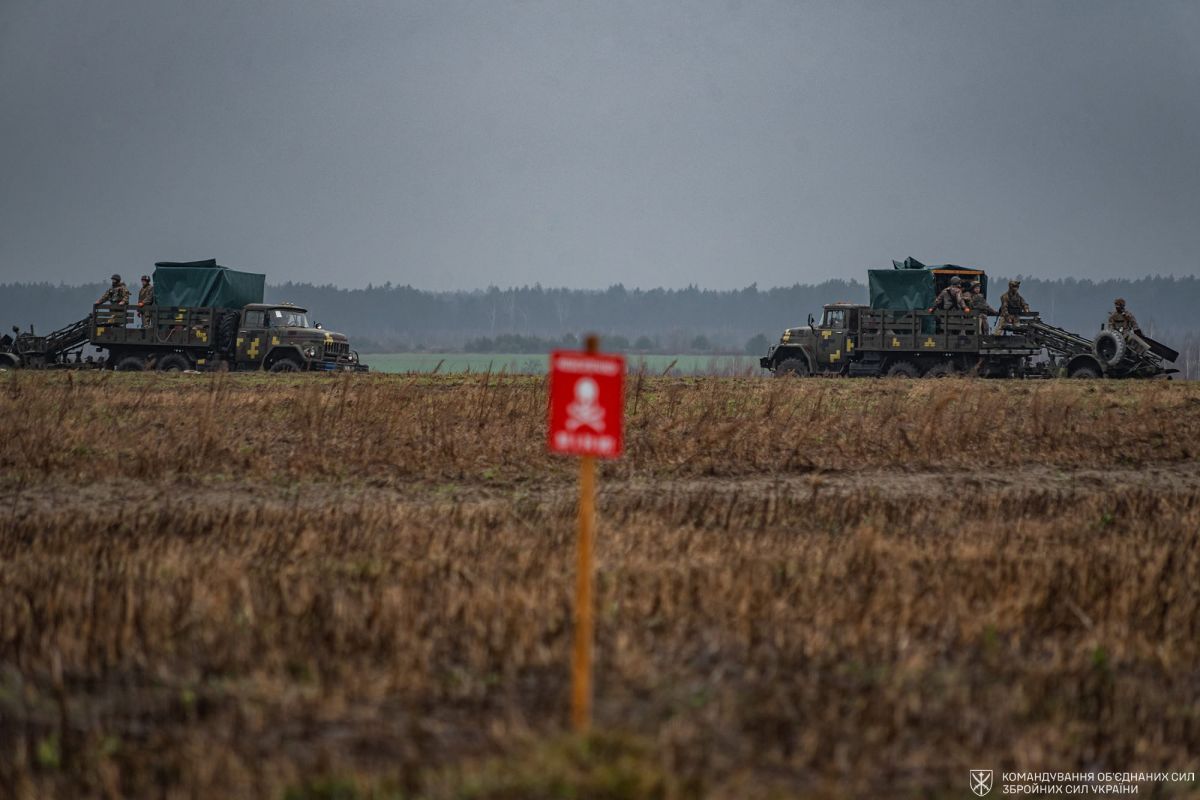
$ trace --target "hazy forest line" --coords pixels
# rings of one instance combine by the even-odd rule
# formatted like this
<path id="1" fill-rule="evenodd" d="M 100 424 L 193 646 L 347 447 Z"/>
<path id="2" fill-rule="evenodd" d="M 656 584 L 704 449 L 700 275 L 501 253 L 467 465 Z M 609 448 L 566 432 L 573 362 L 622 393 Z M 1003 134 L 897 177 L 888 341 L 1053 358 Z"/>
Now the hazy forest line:
<path id="1" fill-rule="evenodd" d="M 867 302 L 865 283 L 838 280 L 760 290 L 755 284 L 740 290 L 708 290 L 692 286 L 680 289 L 628 289 L 618 284 L 599 291 L 532 286 L 449 292 L 435 292 L 388 284 L 355 290 L 301 283 L 267 285 L 267 300 L 304 304 L 325 327 L 349 333 L 364 351 L 459 350 L 473 340 L 510 335 L 555 339 L 589 330 L 624 338 L 632 344 L 644 336 L 642 348 L 675 353 L 692 351 L 698 336 L 707 340 L 709 352 L 743 352 L 749 339 L 761 333 L 772 342 L 783 328 L 804 323 L 808 313 L 818 313 L 823 303 L 836 301 Z M 1097 330 L 1116 296 L 1123 296 L 1145 329 L 1182 350 L 1197 339 L 1200 277 L 1151 277 L 1105 281 L 1023 278 L 1022 294 L 1051 323 L 1085 334 Z M 0 323 L 49 330 L 81 318 L 105 287 L 102 283 L 74 286 L 41 283 L 0 283 Z M 992 279 L 989 294 L 995 303 L 1008 278 Z"/>

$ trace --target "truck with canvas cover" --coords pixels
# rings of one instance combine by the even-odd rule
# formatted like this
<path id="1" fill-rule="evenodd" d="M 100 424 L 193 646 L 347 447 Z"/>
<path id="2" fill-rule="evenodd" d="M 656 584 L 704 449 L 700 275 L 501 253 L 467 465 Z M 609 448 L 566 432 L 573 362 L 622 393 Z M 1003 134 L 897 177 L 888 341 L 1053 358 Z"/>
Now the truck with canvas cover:
<path id="1" fill-rule="evenodd" d="M 1024 315 L 1000 335 L 993 335 L 980 313 L 931 308 L 940 293 L 957 277 L 965 287 L 978 280 L 986 298 L 987 276 L 983 270 L 949 264 L 929 267 L 911 258 L 894 264 L 893 270 L 868 270 L 869 304 L 836 303 L 825 306 L 819 323 L 810 315 L 806 326 L 787 329 L 759 363 L 779 377 L 817 375 L 852 376 L 939 377 L 970 374 L 985 377 L 1160 377 L 1174 373 L 1162 363 L 1178 356 L 1176 352 L 1141 335 L 1102 331 L 1094 341 L 1043 323 L 1037 314 Z"/>
<path id="2" fill-rule="evenodd" d="M 88 344 L 107 352 L 106 367 L 124 371 L 154 369 L 167 371 L 208 370 L 331 371 L 367 371 L 345 335 L 310 324 L 306 309 L 288 303 L 274 304 L 263 303 L 265 275 L 232 270 L 211 260 L 196 262 L 158 262 L 154 271 L 156 305 L 143 307 L 109 303 L 96 304 L 88 317 L 44 338 L 20 333 L 10 348 L 23 354 L 14 366 L 49 366 L 81 363 L 67 361 L 67 351 Z"/>

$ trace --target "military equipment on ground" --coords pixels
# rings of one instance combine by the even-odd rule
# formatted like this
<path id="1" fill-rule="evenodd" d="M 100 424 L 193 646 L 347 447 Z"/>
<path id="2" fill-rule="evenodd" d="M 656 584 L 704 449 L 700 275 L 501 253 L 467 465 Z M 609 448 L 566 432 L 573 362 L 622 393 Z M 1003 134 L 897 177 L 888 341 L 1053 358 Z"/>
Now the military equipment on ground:
<path id="1" fill-rule="evenodd" d="M 870 304 L 837 303 L 826 305 L 819 324 L 810 314 L 807 326 L 787 329 L 759 363 L 777 376 L 839 375 L 848 376 L 938 377 L 969 374 L 985 377 L 1025 378 L 1029 377 L 1122 378 L 1168 376 L 1178 370 L 1165 368 L 1164 361 L 1175 361 L 1178 353 L 1140 333 L 1104 330 L 1093 340 L 1044 323 L 1036 313 L 1023 314 L 1000 335 L 991 335 L 982 314 L 929 308 L 955 276 L 967 282 L 978 281 L 986 297 L 987 277 L 983 270 L 947 265 L 929 267 L 910 258 L 903 262 L 893 262 L 895 270 L 868 270 Z"/>
<path id="2" fill-rule="evenodd" d="M 70 367 L 90 365 L 81 353 L 86 344 L 107 351 L 104 367 L 124 371 L 154 369 L 166 371 L 204 370 L 335 371 L 367 372 L 345 335 L 310 325 L 306 309 L 292 304 L 262 303 L 265 276 L 228 269 L 211 262 L 159 262 L 155 269 L 156 305 L 145 307 L 106 303 L 96 304 L 88 317 L 43 337 L 17 331 L 17 337 L 0 337 L 0 367 Z"/>
<path id="3" fill-rule="evenodd" d="M 99 366 L 93 359 L 85 360 L 81 352 L 87 344 L 91 321 L 90 317 L 43 336 L 37 335 L 32 326 L 28 332 L 23 332 L 15 325 L 12 330 L 16 338 L 6 335 L 0 336 L 0 369 L 12 369 L 20 367 L 37 368 L 59 365 Z"/>
<path id="4" fill-rule="evenodd" d="M 1047 324 L 1034 314 L 1020 315 L 1013 329 L 1042 342 L 1058 372 L 1068 377 L 1079 378 L 1154 378 L 1173 375 L 1179 371 L 1164 364 L 1178 360 L 1179 353 L 1171 348 L 1154 340 L 1140 330 L 1120 331 L 1104 326 L 1093 340 Z"/>

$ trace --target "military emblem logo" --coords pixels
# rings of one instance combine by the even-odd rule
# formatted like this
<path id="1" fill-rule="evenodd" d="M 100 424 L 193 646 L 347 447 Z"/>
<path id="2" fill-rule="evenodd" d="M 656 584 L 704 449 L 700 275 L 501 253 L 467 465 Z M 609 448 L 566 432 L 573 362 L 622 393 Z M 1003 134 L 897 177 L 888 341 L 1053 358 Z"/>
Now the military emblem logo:
<path id="1" fill-rule="evenodd" d="M 981 797 L 985 796 L 991 791 L 993 784 L 993 774 L 992 770 L 970 770 L 971 789 L 977 795 Z"/>

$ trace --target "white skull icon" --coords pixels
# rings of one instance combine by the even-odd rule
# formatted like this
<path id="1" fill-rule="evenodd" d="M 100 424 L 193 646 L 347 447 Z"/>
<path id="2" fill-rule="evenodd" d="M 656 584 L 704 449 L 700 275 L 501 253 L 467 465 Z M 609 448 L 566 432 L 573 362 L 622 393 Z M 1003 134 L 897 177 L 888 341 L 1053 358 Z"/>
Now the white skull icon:
<path id="1" fill-rule="evenodd" d="M 568 417 L 565 428 L 569 431 L 575 431 L 582 427 L 587 427 L 598 433 L 603 433 L 605 426 L 604 420 L 605 410 L 596 404 L 599 393 L 599 387 L 594 379 L 585 376 L 578 379 L 574 386 L 574 401 L 567 406 Z"/>

